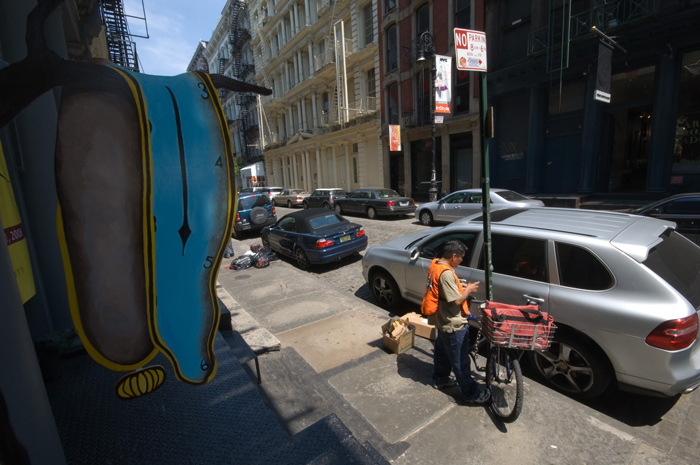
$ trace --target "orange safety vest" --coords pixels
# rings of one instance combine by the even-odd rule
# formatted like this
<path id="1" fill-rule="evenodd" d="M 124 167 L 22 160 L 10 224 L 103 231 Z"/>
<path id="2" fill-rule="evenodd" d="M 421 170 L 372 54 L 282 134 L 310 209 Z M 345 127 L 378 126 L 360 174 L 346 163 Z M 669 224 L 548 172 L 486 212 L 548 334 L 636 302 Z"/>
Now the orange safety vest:
<path id="1" fill-rule="evenodd" d="M 433 259 L 430 265 L 426 288 L 421 307 L 421 313 L 426 316 L 435 314 L 438 308 L 439 294 L 439 281 L 441 274 L 445 271 L 450 270 L 454 275 L 458 283 L 459 292 L 463 293 L 464 289 L 460 280 L 452 267 L 447 264 L 437 262 L 438 259 Z M 462 305 L 463 312 L 469 316 L 469 305 L 466 299 Z"/>

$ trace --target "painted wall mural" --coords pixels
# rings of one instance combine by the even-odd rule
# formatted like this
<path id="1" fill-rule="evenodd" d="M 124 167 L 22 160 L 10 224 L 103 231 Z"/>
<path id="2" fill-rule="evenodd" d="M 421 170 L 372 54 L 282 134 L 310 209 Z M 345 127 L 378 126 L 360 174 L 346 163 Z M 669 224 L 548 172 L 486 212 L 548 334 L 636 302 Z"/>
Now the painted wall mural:
<path id="1" fill-rule="evenodd" d="M 63 86 L 59 112 L 55 159 L 55 177 L 59 204 L 57 222 L 73 322 L 87 352 L 97 362 L 114 371 L 140 370 L 122 378 L 116 390 L 123 399 L 135 398 L 160 386 L 166 374 L 161 367 L 144 367 L 160 351 L 169 359 L 178 380 L 191 384 L 204 384 L 217 373 L 213 345 L 220 314 L 215 286 L 218 270 L 230 237 L 235 217 L 236 192 L 231 141 L 217 92 L 218 88 L 269 95 L 270 90 L 222 76 L 196 72 L 170 77 L 142 75 L 114 65 L 67 61 L 47 49 L 43 38 L 43 22 L 61 0 L 40 1 L 28 18 L 28 57 L 0 71 L 0 128 L 10 121 L 37 96 L 57 86 Z"/>

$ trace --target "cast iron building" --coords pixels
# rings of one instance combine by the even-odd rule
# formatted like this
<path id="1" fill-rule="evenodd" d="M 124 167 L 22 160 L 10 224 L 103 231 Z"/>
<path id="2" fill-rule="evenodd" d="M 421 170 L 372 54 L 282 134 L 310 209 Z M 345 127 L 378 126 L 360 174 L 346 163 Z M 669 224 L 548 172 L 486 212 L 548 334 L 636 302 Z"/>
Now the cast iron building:
<path id="1" fill-rule="evenodd" d="M 600 193 L 607 192 L 646 195 L 695 191 L 700 190 L 700 38 L 696 30 L 700 20 L 700 0 L 538 0 L 531 2 L 504 0 L 486 2 L 486 30 L 488 37 L 488 102 L 495 107 L 496 135 L 491 147 L 491 185 L 510 188 L 530 194 Z M 600 35 L 591 31 L 594 26 L 616 42 L 612 55 L 609 103 L 594 99 L 597 78 Z"/>
<path id="2" fill-rule="evenodd" d="M 304 0 L 254 0 L 249 3 L 249 14 L 252 31 L 251 44 L 255 51 L 256 83 L 273 90 L 273 95 L 262 98 L 262 141 L 267 184 L 310 190 L 320 187 L 336 187 L 350 190 L 360 187 L 385 185 L 387 169 L 380 142 L 380 122 L 377 97 L 379 86 L 379 66 L 377 48 L 377 0 Z"/>

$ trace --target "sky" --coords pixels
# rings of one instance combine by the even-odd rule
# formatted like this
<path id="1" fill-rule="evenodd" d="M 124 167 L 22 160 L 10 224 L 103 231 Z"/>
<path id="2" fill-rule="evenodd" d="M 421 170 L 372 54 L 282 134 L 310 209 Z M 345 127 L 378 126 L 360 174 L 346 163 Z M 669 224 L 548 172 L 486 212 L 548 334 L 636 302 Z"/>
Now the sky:
<path id="1" fill-rule="evenodd" d="M 186 71 L 200 40 L 209 40 L 221 17 L 222 10 L 227 0 L 122 0 L 127 15 L 143 18 L 145 9 L 145 26 L 143 19 L 127 17 L 130 33 L 145 36 L 147 25 L 149 39 L 134 37 L 142 73 L 169 76 L 180 74 Z"/>

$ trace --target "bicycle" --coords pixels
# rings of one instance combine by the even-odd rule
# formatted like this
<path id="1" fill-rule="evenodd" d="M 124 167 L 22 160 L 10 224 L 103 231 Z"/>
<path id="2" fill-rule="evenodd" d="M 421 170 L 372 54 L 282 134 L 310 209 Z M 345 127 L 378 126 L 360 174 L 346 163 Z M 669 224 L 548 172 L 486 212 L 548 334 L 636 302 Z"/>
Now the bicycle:
<path id="1" fill-rule="evenodd" d="M 471 304 L 478 304 L 482 311 L 481 319 L 470 314 L 470 319 L 476 323 L 478 329 L 475 341 L 470 347 L 470 355 L 476 369 L 485 372 L 485 381 L 490 393 L 489 407 L 498 418 L 505 423 L 512 423 L 521 415 L 524 398 L 524 385 L 520 361 L 525 350 L 545 350 L 551 342 L 555 327 L 550 316 L 544 317 L 536 302 L 530 302 L 525 306 L 515 306 L 473 299 Z M 523 317 L 526 321 L 518 321 L 520 317 L 493 318 L 498 311 L 483 311 L 490 307 L 540 314 L 533 317 Z M 486 364 L 481 368 L 477 362 L 477 353 L 486 345 Z M 545 325 L 532 325 L 539 318 Z"/>

